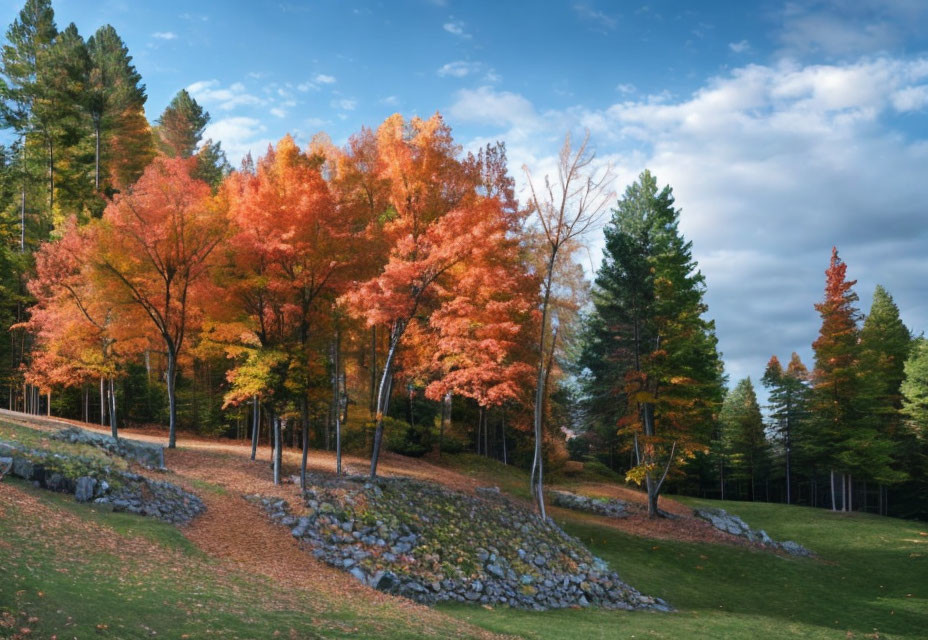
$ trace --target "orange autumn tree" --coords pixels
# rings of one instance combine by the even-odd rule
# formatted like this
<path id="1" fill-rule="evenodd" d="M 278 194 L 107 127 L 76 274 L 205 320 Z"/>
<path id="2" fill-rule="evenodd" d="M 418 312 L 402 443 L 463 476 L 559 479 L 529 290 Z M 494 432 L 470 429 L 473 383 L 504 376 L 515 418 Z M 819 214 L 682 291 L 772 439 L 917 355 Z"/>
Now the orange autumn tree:
<path id="1" fill-rule="evenodd" d="M 525 398 L 525 393 L 531 386 L 535 355 L 529 347 L 537 318 L 535 311 L 538 279 L 525 261 L 526 253 L 523 245 L 525 212 L 520 211 L 514 197 L 513 180 L 507 173 L 505 147 L 499 143 L 480 150 L 478 156 L 468 159 L 474 163 L 483 196 L 497 199 L 501 205 L 499 223 L 473 252 L 467 262 L 456 267 L 448 285 L 442 289 L 442 304 L 430 317 L 427 327 L 419 338 L 418 351 L 423 354 L 419 376 L 427 380 L 425 395 L 432 400 L 448 402 L 452 394 L 472 399 L 479 405 L 482 424 L 486 410 Z M 478 423 L 478 443 L 483 425 Z"/>
<path id="2" fill-rule="evenodd" d="M 279 483 L 281 456 L 281 428 L 279 415 L 288 401 L 293 400 L 300 410 L 304 453 L 308 445 L 308 419 L 307 398 L 311 376 L 324 366 L 310 355 L 314 329 L 318 328 L 328 305 L 344 288 L 343 272 L 355 256 L 355 222 L 338 209 L 320 170 L 326 158 L 313 151 L 302 153 L 290 136 L 286 136 L 257 163 L 255 174 L 241 172 L 230 177 L 225 189 L 232 231 L 221 282 L 223 304 L 230 303 L 243 330 L 237 343 L 229 345 L 228 353 L 240 362 L 230 374 L 231 389 L 226 397 L 226 404 L 238 404 L 260 394 L 272 418 L 275 445 L 274 480 Z"/>
<path id="3" fill-rule="evenodd" d="M 36 254 L 36 276 L 28 283 L 29 290 L 37 302 L 30 310 L 30 319 L 26 326 L 36 337 L 36 347 L 27 377 L 33 384 L 47 389 L 53 386 L 79 386 L 99 378 L 101 395 L 101 423 L 104 415 L 103 407 L 107 405 L 112 435 L 118 437 L 115 383 L 120 364 L 135 350 L 136 341 L 132 340 L 127 326 L 120 326 L 122 319 L 111 297 L 102 291 L 92 277 L 89 259 L 94 240 L 92 227 L 78 227 L 71 219 L 58 241 L 45 244 Z"/>
<path id="4" fill-rule="evenodd" d="M 442 290 L 448 287 L 456 267 L 470 259 L 481 244 L 505 227 L 499 199 L 481 194 L 476 170 L 459 159 L 459 148 L 454 144 L 450 130 L 438 114 L 427 120 L 415 118 L 407 123 L 398 114 L 386 119 L 376 134 L 381 178 L 388 181 L 388 209 L 381 214 L 383 235 L 389 248 L 388 260 L 380 272 L 370 279 L 357 283 L 343 299 L 352 314 L 365 320 L 369 326 L 381 325 L 387 328 L 389 337 L 387 353 L 378 384 L 375 430 L 370 472 L 373 478 L 376 473 L 397 353 L 410 325 L 428 317 L 441 304 Z"/>
<path id="5" fill-rule="evenodd" d="M 147 168 L 139 180 L 124 194 L 120 194 L 108 205 L 98 226 L 94 244 L 89 256 L 94 272 L 104 290 L 101 294 L 115 302 L 133 307 L 148 320 L 164 346 L 166 358 L 166 382 L 169 407 L 169 448 L 176 447 L 176 399 L 175 388 L 178 360 L 190 332 L 200 319 L 198 289 L 205 284 L 209 258 L 225 235 L 226 221 L 222 199 L 212 197 L 210 186 L 190 175 L 195 169 L 195 160 L 158 157 Z"/>

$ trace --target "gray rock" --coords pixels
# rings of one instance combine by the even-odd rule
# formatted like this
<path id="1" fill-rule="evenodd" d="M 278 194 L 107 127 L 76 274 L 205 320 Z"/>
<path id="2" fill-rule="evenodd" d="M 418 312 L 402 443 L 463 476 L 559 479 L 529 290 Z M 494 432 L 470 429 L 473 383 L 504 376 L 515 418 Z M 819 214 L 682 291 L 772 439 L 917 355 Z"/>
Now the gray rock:
<path id="1" fill-rule="evenodd" d="M 392 591 L 398 584 L 396 575 L 389 571 L 380 571 L 372 577 L 370 584 L 376 589 L 382 591 Z"/>
<path id="2" fill-rule="evenodd" d="M 739 517 L 720 508 L 699 508 L 694 510 L 695 516 L 708 522 L 714 527 L 721 530 L 771 549 L 779 549 L 791 555 L 802 556 L 812 556 L 812 552 L 792 541 L 776 542 L 763 530 L 754 530 Z"/>
<path id="3" fill-rule="evenodd" d="M 87 476 L 83 476 L 77 479 L 75 493 L 75 498 L 77 502 L 87 502 L 93 499 L 95 489 L 97 482 L 94 478 Z"/>
<path id="4" fill-rule="evenodd" d="M 814 555 L 811 551 L 799 544 L 793 541 L 785 541 L 779 544 L 780 548 L 789 555 L 800 557 L 810 557 Z"/>
<path id="5" fill-rule="evenodd" d="M 12 474 L 17 477 L 27 480 L 32 480 L 35 472 L 35 466 L 31 461 L 23 457 L 13 457 Z"/>

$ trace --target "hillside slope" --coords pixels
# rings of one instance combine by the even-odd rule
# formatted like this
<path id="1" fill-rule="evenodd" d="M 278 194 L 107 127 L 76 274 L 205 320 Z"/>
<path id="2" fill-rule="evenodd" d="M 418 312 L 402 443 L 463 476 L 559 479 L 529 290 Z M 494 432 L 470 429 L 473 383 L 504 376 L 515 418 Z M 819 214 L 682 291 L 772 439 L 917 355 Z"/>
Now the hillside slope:
<path id="1" fill-rule="evenodd" d="M 928 527 L 880 517 L 775 505 L 725 502 L 722 506 L 778 539 L 794 539 L 817 552 L 819 559 L 790 559 L 699 529 L 686 515 L 690 506 L 711 503 L 681 499 L 663 505 L 684 518 L 653 524 L 621 521 L 555 508 L 554 518 L 637 589 L 664 598 L 678 610 L 674 614 L 583 609 L 536 612 L 454 605 L 428 608 L 366 588 L 345 573 L 326 567 L 296 545 L 285 529 L 275 526 L 241 495 L 259 493 L 293 500 L 297 486 L 270 484 L 269 450 L 261 448 L 258 462 L 249 461 L 250 447 L 234 442 L 181 437 L 178 450 L 167 451 L 168 478 L 203 497 L 208 511 L 183 528 L 125 514 L 101 513 L 64 497 L 7 479 L 0 483 L 0 601 L 0 637 L 182 637 L 275 638 L 353 637 L 370 638 L 513 636 L 531 638 L 780 638 L 925 638 L 928 627 Z M 385 473 L 438 481 L 461 491 L 494 484 L 518 499 L 524 492 L 524 473 L 474 456 L 448 456 L 440 461 L 414 460 L 388 454 L 381 465 Z M 635 491 L 597 479 L 580 477 L 565 484 L 571 491 L 635 500 Z M 0 425 L 0 434 L 41 441 L 52 427 Z M 331 453 L 311 452 L 310 469 L 325 472 L 335 466 Z M 135 432 L 133 438 L 164 442 L 160 432 Z M 286 452 L 287 473 L 296 472 L 298 452 Z M 365 460 L 348 459 L 348 467 L 362 471 Z"/>

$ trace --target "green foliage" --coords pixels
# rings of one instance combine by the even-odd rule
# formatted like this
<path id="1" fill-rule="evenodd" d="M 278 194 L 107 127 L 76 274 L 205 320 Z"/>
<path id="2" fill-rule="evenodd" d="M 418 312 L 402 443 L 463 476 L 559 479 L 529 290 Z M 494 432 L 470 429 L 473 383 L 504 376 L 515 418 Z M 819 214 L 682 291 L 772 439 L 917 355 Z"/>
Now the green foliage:
<path id="1" fill-rule="evenodd" d="M 158 121 L 157 138 L 158 146 L 162 153 L 172 157 L 179 157 L 188 158 L 193 156 L 200 142 L 204 130 L 209 121 L 210 116 L 185 89 L 181 89 L 174 97 L 165 109 Z"/>
<path id="2" fill-rule="evenodd" d="M 406 422 L 387 417 L 384 417 L 384 444 L 388 451 L 412 457 L 420 457 L 431 451 L 433 447 L 434 429 L 427 424 L 419 423 L 412 425 Z"/>
<path id="3" fill-rule="evenodd" d="M 670 186 L 658 189 L 656 178 L 646 170 L 628 187 L 605 230 L 606 247 L 593 292 L 594 312 L 588 321 L 585 344 L 580 360 L 589 416 L 608 428 L 619 424 L 626 438 L 636 434 L 643 453 L 639 469 L 631 475 L 657 487 L 657 479 L 672 452 L 690 452 L 709 442 L 721 397 L 723 378 L 713 322 L 703 317 L 708 309 L 703 300 L 706 282 L 692 257 L 692 248 L 679 231 L 679 215 Z"/>
<path id="4" fill-rule="evenodd" d="M 904 367 L 905 378 L 901 386 L 901 392 L 903 396 L 903 410 L 907 419 L 907 423 L 912 432 L 922 439 L 928 439 L 928 341 L 923 337 L 915 341 Z"/>
<path id="5" fill-rule="evenodd" d="M 770 451 L 764 428 L 763 419 L 752 382 L 748 377 L 739 382 L 733 390 L 726 395 L 720 414 L 724 447 L 734 478 L 747 481 L 749 489 L 748 494 L 752 501 L 755 497 L 756 482 L 768 472 Z"/>

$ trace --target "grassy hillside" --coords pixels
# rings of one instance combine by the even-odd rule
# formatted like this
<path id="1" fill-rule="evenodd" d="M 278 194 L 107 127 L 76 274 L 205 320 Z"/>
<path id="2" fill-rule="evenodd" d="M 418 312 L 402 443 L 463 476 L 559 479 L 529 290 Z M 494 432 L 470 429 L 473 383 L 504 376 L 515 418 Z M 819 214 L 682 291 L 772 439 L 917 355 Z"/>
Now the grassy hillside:
<path id="1" fill-rule="evenodd" d="M 619 530 L 600 518 L 553 510 L 561 523 L 642 592 L 667 599 L 678 611 L 670 614 L 582 609 L 534 612 L 447 605 L 432 610 L 364 588 L 343 573 L 319 566 L 280 527 L 275 528 L 238 497 L 245 492 L 272 491 L 267 464 L 247 461 L 249 449 L 231 442 L 183 441 L 169 459 L 173 480 L 197 491 L 209 505 L 206 513 L 185 529 L 127 514 L 107 513 L 7 477 L 0 485 L 0 638 L 152 638 L 338 638 L 450 638 L 504 635 L 525 638 L 911 638 L 928 638 L 928 526 L 862 514 L 845 515 L 804 508 L 734 502 L 717 503 L 779 540 L 792 539 L 819 553 L 818 559 L 787 558 L 741 546 L 651 537 Z M 388 459 L 390 469 L 465 487 L 494 484 L 517 497 L 525 497 L 525 473 L 473 455 L 445 456 L 440 469 L 423 460 Z M 47 440 L 47 434 L 22 426 L 0 425 L 0 436 L 39 447 L 69 447 Z M 577 491 L 602 490 L 604 477 L 578 475 L 561 479 Z M 315 451 L 311 459 L 320 471 L 330 468 L 330 455 Z M 280 495 L 297 490 L 291 485 L 278 488 Z M 692 505 L 710 502 L 679 499 Z M 288 453 L 291 467 L 299 456 Z"/>
<path id="2" fill-rule="evenodd" d="M 66 496 L 32 488 L 24 482 L 6 479 L 0 485 L 0 607 L 0 638 L 111 638 L 126 639 L 159 637 L 170 638 L 395 638 L 472 637 L 478 635 L 443 617 L 425 616 L 419 609 L 380 598 L 361 600 L 329 588 L 294 588 L 211 557 L 198 550 L 176 527 L 151 519 L 127 514 L 98 512 Z"/>
<path id="3" fill-rule="evenodd" d="M 765 529 L 775 540 L 795 540 L 820 554 L 818 559 L 787 558 L 743 547 L 651 539 L 595 525 L 596 518 L 568 518 L 560 522 L 641 592 L 662 596 L 679 610 L 674 615 L 576 610 L 533 613 L 448 606 L 441 610 L 491 630 L 533 638 L 715 638 L 928 638 L 928 525 L 863 514 L 836 514 L 823 510 L 774 504 L 680 499 L 691 506 L 720 506 L 743 517 L 752 527 Z M 488 482 L 493 480 L 491 464 L 454 460 Z M 507 470 L 503 487 L 516 483 L 515 471 Z"/>

